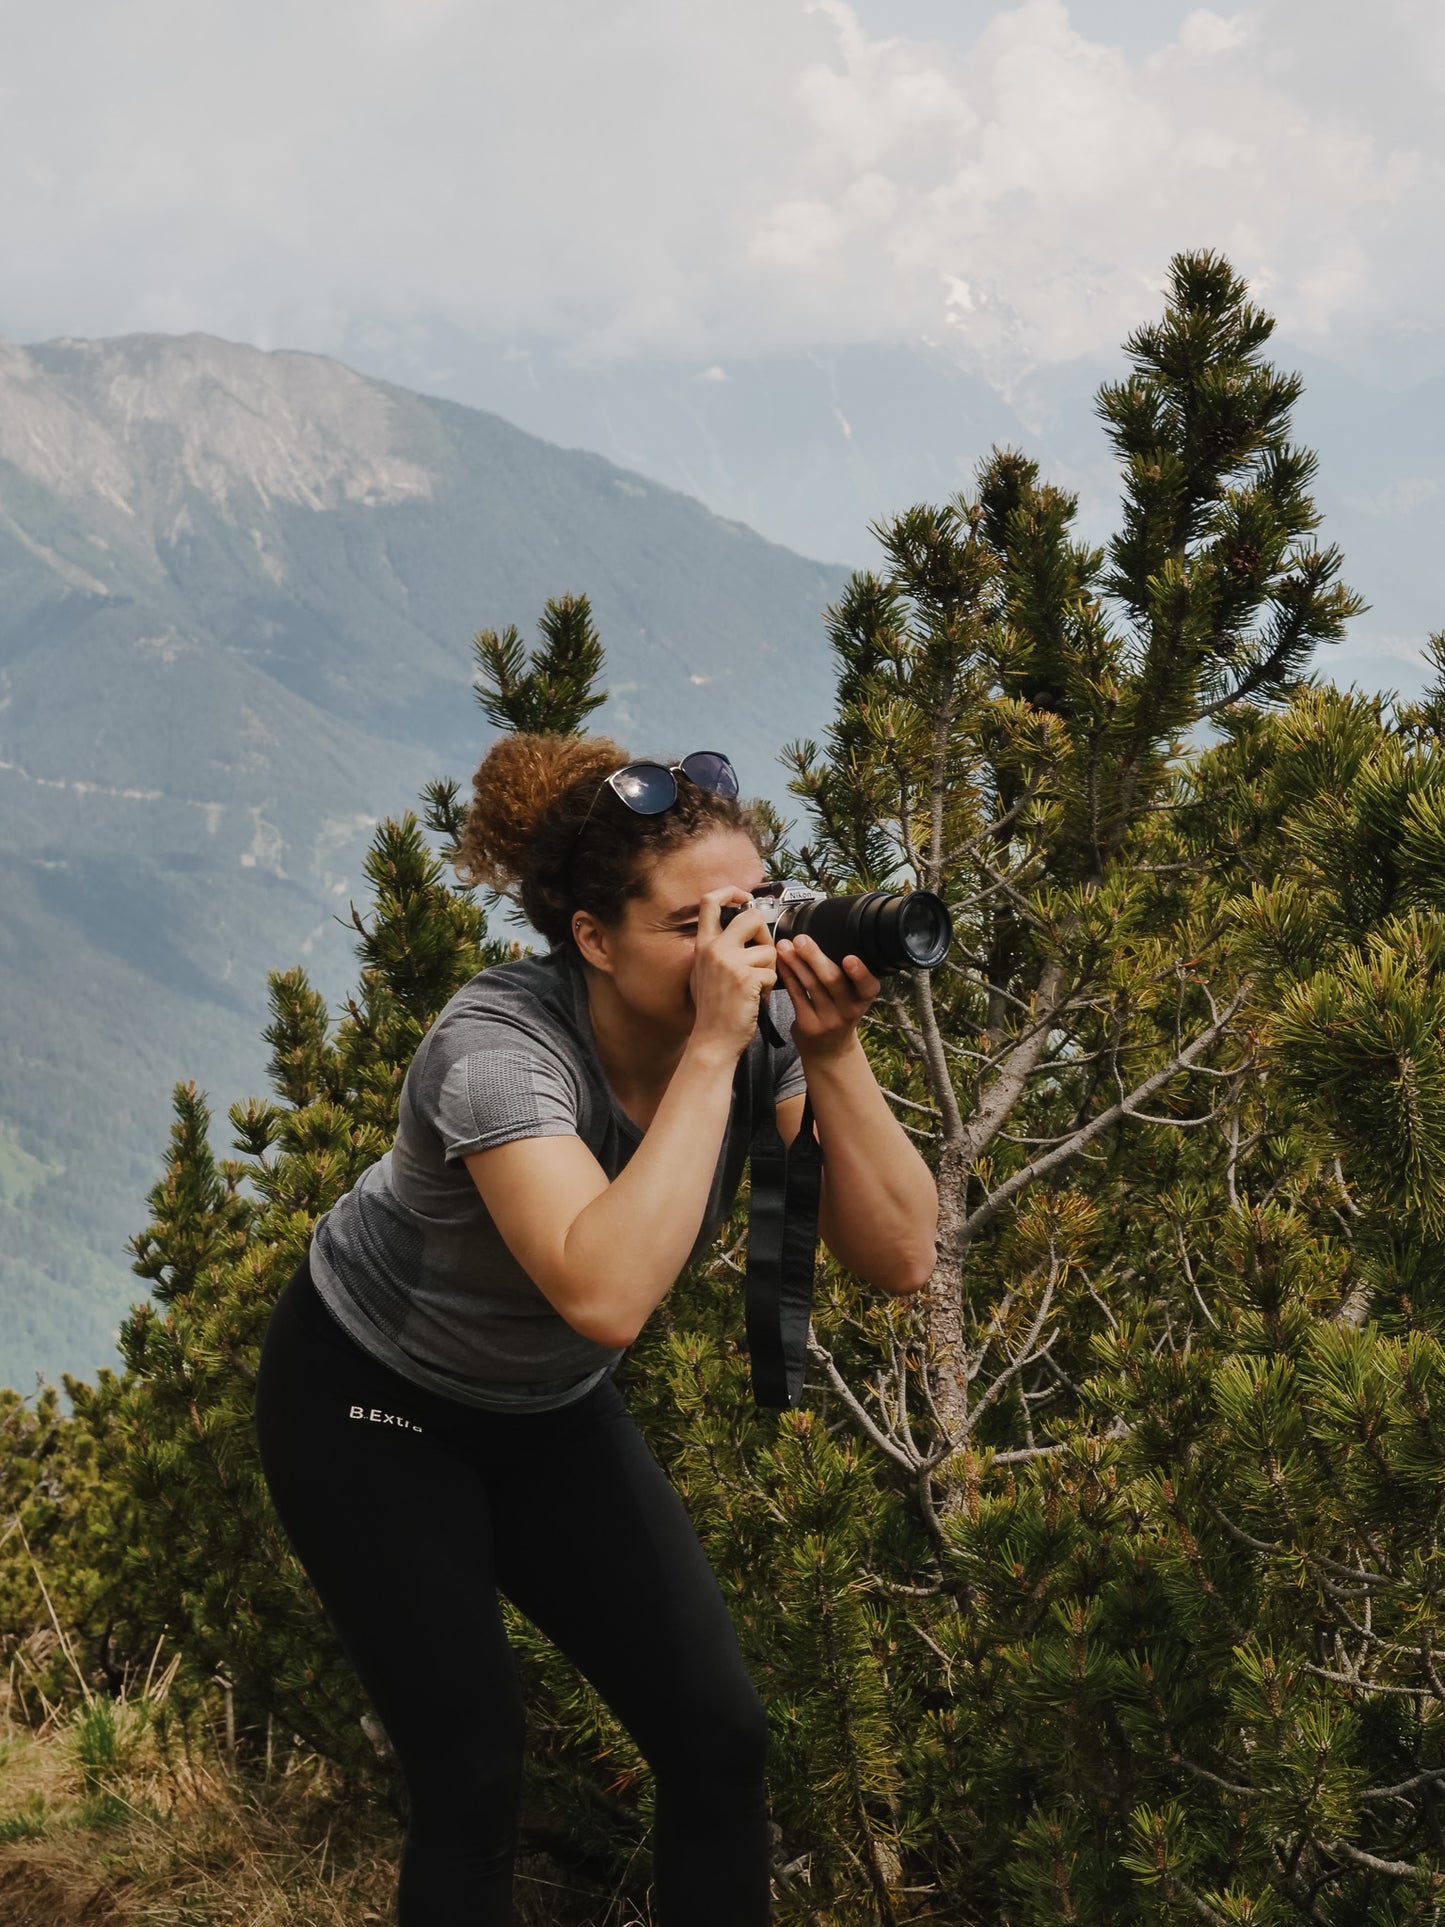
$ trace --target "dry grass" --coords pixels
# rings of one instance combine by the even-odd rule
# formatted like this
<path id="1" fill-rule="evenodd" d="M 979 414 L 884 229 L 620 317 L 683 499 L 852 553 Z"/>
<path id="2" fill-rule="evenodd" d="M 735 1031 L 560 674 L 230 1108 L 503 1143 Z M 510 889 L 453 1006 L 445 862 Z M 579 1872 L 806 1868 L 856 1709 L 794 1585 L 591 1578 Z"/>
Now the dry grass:
<path id="1" fill-rule="evenodd" d="M 0 1920 L 8 1927 L 114 1927 L 141 1922 L 157 1927 L 350 1927 L 393 1922 L 401 1827 L 387 1810 L 342 1795 L 328 1763 L 298 1749 L 236 1773 L 206 1722 L 189 1732 L 164 1711 L 173 1667 L 136 1698 L 113 1701 L 91 1694 L 72 1710 L 47 1706 L 36 1729 L 13 1719 L 0 1681 Z M 516 1871 L 516 1927 L 589 1927 L 585 1899 L 550 1863 L 529 1858 Z"/>
<path id="2" fill-rule="evenodd" d="M 31 1562 L 51 1622 L 11 1645 L 7 1676 L 0 1679 L 0 1927 L 126 1927 L 352 1927 L 393 1922 L 403 1828 L 388 1808 L 346 1793 L 330 1763 L 294 1742 L 273 1747 L 269 1726 L 264 1760 L 238 1767 L 228 1690 L 221 1707 L 180 1719 L 168 1702 L 181 1655 L 158 1671 L 159 1643 L 138 1694 L 111 1699 L 86 1680 L 33 1556 Z M 515 1871 L 514 1927 L 649 1927 L 618 1901 L 590 1894 L 541 1854 L 522 1854 Z M 40 1663 L 59 1649 L 76 1681 L 80 1702 L 58 1707 L 42 1691 Z"/>

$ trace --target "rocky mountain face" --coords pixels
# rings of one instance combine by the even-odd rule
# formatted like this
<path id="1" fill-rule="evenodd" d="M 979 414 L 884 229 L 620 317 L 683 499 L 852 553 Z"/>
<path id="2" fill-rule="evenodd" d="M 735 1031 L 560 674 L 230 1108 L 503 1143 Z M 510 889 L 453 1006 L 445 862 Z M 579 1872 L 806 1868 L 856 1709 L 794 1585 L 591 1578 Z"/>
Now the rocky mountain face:
<path id="1" fill-rule="evenodd" d="M 548 595 L 589 594 L 608 650 L 609 703 L 591 720 L 640 752 L 727 747 L 749 791 L 786 801 L 776 757 L 783 740 L 823 727 L 832 677 L 821 612 L 844 578 L 599 457 L 549 446 L 495 417 L 369 380 L 324 357 L 259 351 L 203 337 L 144 337 L 0 347 L 0 1277 L 0 1379 L 29 1390 L 37 1370 L 90 1372 L 110 1359 L 117 1314 L 142 1291 L 125 1254 L 164 1150 L 172 1083 L 192 1076 L 212 1097 L 218 1151 L 230 1152 L 225 1107 L 264 1086 L 265 971 L 303 961 L 333 1005 L 352 978 L 347 901 L 362 901 L 360 861 L 375 820 L 413 808 L 428 778 L 468 778 L 491 736 L 471 689 L 473 631 L 514 621 L 529 633 Z"/>

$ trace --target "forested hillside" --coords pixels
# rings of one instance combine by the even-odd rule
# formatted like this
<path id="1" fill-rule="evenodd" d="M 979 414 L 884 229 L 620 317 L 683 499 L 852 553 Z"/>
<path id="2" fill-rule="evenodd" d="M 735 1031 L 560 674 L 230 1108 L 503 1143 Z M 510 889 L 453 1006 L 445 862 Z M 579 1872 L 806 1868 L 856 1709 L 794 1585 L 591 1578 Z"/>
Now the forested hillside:
<path id="1" fill-rule="evenodd" d="M 412 805 L 428 778 L 469 775 L 493 733 L 473 701 L 471 636 L 482 626 L 533 625 L 547 596 L 587 592 L 609 648 L 607 726 L 629 743 L 682 753 L 721 733 L 749 787 L 778 790 L 775 756 L 783 735 L 826 714 L 828 667 L 821 608 L 843 579 L 596 457 L 550 447 L 492 417 L 368 381 L 321 357 L 262 353 L 202 336 L 0 346 L 0 1319 L 0 1382 L 101 1365 L 135 1288 L 125 1247 L 154 1176 L 172 1082 L 194 1076 L 222 1107 L 256 1090 L 264 1076 L 265 973 L 281 959 L 305 964 L 333 1003 L 348 988 L 352 900 L 373 824 Z"/>

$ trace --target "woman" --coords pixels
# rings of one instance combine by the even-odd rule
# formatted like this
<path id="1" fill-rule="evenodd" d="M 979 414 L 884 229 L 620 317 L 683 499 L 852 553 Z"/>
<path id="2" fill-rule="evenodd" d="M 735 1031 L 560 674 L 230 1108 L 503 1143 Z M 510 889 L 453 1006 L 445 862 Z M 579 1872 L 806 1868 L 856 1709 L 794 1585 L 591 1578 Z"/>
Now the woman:
<path id="1" fill-rule="evenodd" d="M 524 1715 L 497 1599 L 501 1591 L 576 1664 L 631 1733 L 655 1775 L 654 1905 L 660 1927 L 752 1927 L 769 1919 L 765 1722 L 720 1591 L 680 1500 L 629 1417 L 612 1372 L 688 1261 L 706 1249 L 730 1210 L 752 1134 L 770 1106 L 790 1143 L 809 1092 L 826 1166 L 819 1231 L 840 1262 L 889 1293 L 917 1290 L 933 1267 L 936 1197 L 930 1175 L 876 1085 L 855 1030 L 880 985 L 856 956 L 835 965 L 805 938 L 776 945 L 756 907 L 721 927 L 723 905 L 744 905 L 765 879 L 754 825 L 725 756 L 701 751 L 674 768 L 635 764 L 610 740 L 516 735 L 500 740 L 479 768 L 456 867 L 465 882 L 512 888 L 551 952 L 483 970 L 452 997 L 416 1051 L 403 1085 L 395 1144 L 316 1224 L 310 1249 L 273 1310 L 261 1358 L 255 1414 L 264 1470 L 280 1518 L 393 1744 L 408 1785 L 410 1815 L 397 1898 L 400 1927 L 498 1927 L 509 1921 Z M 791 1044 L 771 1047 L 758 1031 L 759 999 L 781 984 L 795 1005 Z"/>

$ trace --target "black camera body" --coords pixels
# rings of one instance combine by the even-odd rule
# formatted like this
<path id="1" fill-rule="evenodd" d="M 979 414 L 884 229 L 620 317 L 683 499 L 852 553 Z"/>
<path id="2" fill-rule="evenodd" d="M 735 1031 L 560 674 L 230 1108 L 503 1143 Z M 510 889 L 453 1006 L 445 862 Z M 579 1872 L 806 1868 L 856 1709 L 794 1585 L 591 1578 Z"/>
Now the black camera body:
<path id="1" fill-rule="evenodd" d="M 849 953 L 860 957 L 874 977 L 901 968 L 935 969 L 944 961 L 953 942 L 952 920 L 945 902 L 931 891 L 871 892 L 837 898 L 795 883 L 777 882 L 761 887 L 750 905 L 764 913 L 774 943 L 807 934 L 836 965 Z M 747 906 L 723 906 L 719 918 L 724 928 Z"/>

